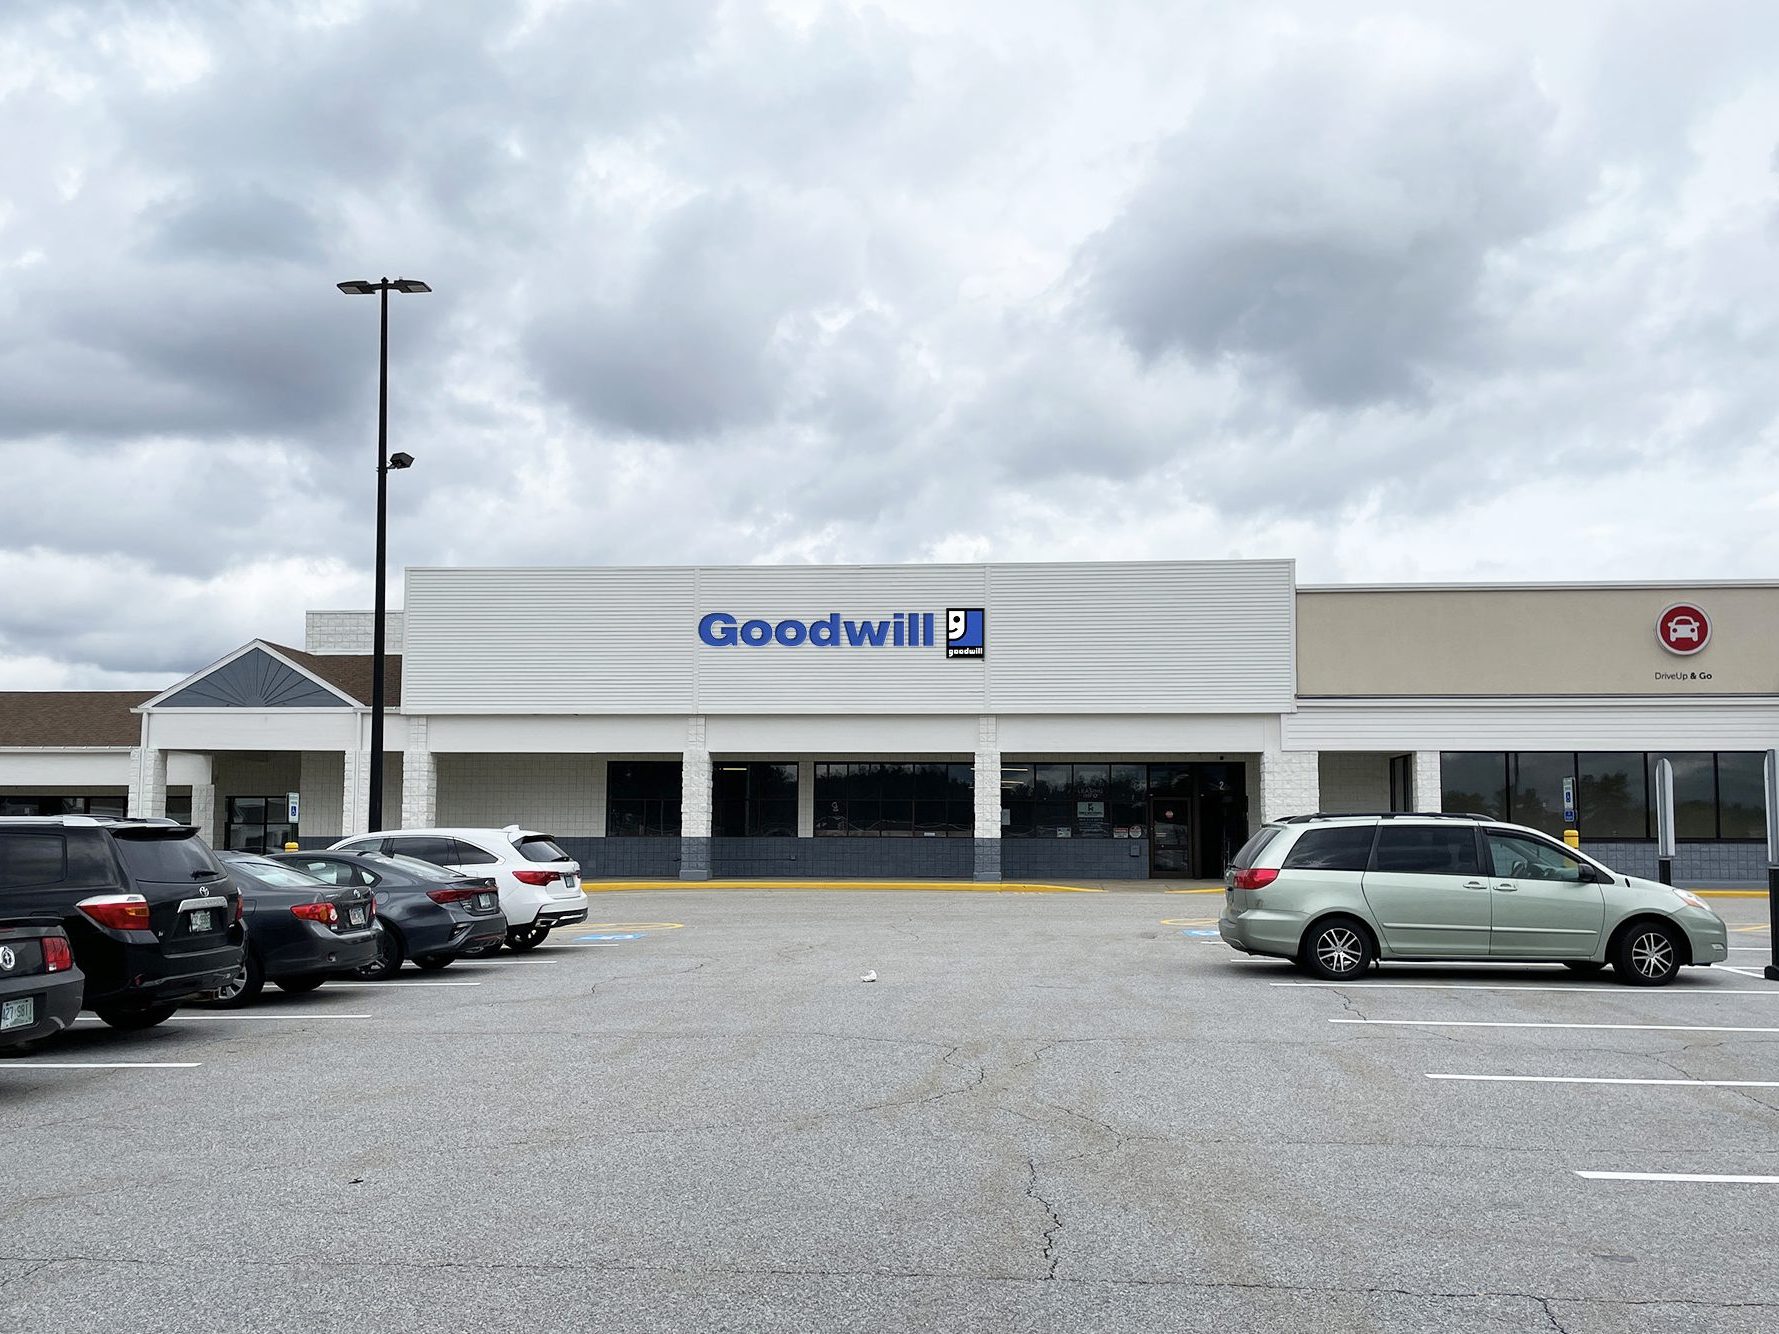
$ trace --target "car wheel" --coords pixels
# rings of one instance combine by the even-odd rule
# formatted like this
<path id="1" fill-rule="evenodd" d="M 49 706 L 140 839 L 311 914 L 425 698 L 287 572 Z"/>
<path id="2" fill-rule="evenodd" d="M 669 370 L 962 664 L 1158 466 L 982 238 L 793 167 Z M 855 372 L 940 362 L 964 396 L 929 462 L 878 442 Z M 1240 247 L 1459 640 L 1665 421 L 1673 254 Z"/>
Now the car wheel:
<path id="1" fill-rule="evenodd" d="M 1349 981 L 1361 976 L 1373 961 L 1375 954 L 1368 933 L 1357 921 L 1349 918 L 1330 918 L 1316 924 L 1305 938 L 1299 962 L 1313 975 L 1330 981 Z"/>
<path id="2" fill-rule="evenodd" d="M 125 1008 L 107 1007 L 95 1009 L 95 1013 L 104 1023 L 113 1028 L 125 1031 L 143 1030 L 158 1025 L 174 1014 L 179 1007 L 175 1005 L 162 1005 L 144 1008 Z"/>
<path id="3" fill-rule="evenodd" d="M 505 942 L 508 947 L 519 952 L 527 952 L 536 948 L 544 942 L 549 932 L 548 926 L 535 925 L 511 929 L 506 933 Z"/>
<path id="4" fill-rule="evenodd" d="M 319 988 L 327 979 L 322 975 L 307 975 L 274 979 L 275 985 L 288 994 L 305 994 Z"/>
<path id="5" fill-rule="evenodd" d="M 393 977 L 399 970 L 405 956 L 404 948 L 398 936 L 386 927 L 379 925 L 377 932 L 377 953 L 373 960 L 356 970 L 356 976 L 367 980 L 378 981 Z"/>
<path id="6" fill-rule="evenodd" d="M 1673 928 L 1658 922 L 1638 922 L 1624 932 L 1618 940 L 1613 959 L 1614 972 L 1620 980 L 1631 985 L 1648 986 L 1666 985 L 1677 975 L 1681 964 L 1681 943 Z"/>
<path id="7" fill-rule="evenodd" d="M 1564 966 L 1579 974 L 1588 975 L 1594 975 L 1603 971 L 1606 966 L 1604 962 L 1585 960 L 1565 960 Z"/>
<path id="8" fill-rule="evenodd" d="M 431 972 L 440 970 L 450 965 L 454 961 L 454 956 L 436 953 L 416 956 L 413 961 L 420 970 Z"/>
<path id="9" fill-rule="evenodd" d="M 252 950 L 244 950 L 242 965 L 232 977 L 219 989 L 214 997 L 203 1003 L 218 1008 L 240 1008 L 252 1004 L 261 994 L 266 980 L 261 966 Z"/>

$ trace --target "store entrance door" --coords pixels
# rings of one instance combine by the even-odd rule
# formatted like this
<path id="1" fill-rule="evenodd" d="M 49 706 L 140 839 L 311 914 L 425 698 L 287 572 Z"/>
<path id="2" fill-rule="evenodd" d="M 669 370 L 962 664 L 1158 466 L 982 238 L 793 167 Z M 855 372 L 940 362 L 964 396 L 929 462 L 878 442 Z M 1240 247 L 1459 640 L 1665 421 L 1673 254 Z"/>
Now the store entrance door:
<path id="1" fill-rule="evenodd" d="M 1150 799 L 1150 878 L 1190 878 L 1192 874 L 1192 852 L 1195 845 L 1193 819 L 1195 804 L 1188 796 L 1173 795 Z"/>

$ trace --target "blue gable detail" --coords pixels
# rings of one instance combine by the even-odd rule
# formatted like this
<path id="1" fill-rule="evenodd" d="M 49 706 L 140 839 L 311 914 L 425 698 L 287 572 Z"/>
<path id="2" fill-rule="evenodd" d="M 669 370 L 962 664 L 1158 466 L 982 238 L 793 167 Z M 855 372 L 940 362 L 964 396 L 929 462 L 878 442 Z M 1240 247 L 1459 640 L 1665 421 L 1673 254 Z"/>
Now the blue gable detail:
<path id="1" fill-rule="evenodd" d="M 256 648 L 198 679 L 158 705 L 157 709 L 186 708 L 351 708 L 340 696 L 260 649 Z"/>

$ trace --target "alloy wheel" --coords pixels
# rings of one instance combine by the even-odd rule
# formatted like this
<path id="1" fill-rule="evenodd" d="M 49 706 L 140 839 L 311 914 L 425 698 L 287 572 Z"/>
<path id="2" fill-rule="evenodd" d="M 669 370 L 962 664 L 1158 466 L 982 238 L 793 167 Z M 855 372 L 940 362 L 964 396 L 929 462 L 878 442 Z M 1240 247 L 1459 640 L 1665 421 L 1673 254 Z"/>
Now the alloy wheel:
<path id="1" fill-rule="evenodd" d="M 1674 947 L 1672 942 L 1664 933 L 1651 930 L 1639 934 L 1632 942 L 1630 954 L 1633 967 L 1639 975 L 1651 979 L 1663 977 L 1672 971 L 1674 966 Z"/>
<path id="2" fill-rule="evenodd" d="M 1347 927 L 1332 927 L 1319 935 L 1316 946 L 1316 956 L 1318 961 L 1327 972 L 1337 974 L 1355 971 L 1360 965 L 1364 953 L 1363 944 L 1356 931 Z"/>

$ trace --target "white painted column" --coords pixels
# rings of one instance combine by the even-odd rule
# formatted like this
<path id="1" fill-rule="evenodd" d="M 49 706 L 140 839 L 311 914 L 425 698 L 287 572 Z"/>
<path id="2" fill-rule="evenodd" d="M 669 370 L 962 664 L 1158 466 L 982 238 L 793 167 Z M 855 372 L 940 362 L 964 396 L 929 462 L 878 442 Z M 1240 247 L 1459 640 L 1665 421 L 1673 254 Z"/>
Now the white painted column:
<path id="1" fill-rule="evenodd" d="M 1267 822 L 1290 816 L 1315 813 L 1320 807 L 1320 757 L 1317 751 L 1266 751 L 1260 756 L 1261 820 Z"/>
<path id="2" fill-rule="evenodd" d="M 710 841 L 713 815 L 711 759 L 706 739 L 705 719 L 701 716 L 688 717 L 685 746 L 682 755 L 681 865 L 680 878 L 688 880 L 708 880 L 711 875 Z"/>
<path id="3" fill-rule="evenodd" d="M 1438 812 L 1442 810 L 1443 792 L 1441 766 L 1441 753 L 1436 751 L 1416 751 L 1413 757 L 1413 809 L 1424 812 Z"/>
<path id="4" fill-rule="evenodd" d="M 343 774 L 341 836 L 347 837 L 368 832 L 368 787 L 370 767 L 370 752 L 366 750 L 348 750 L 343 755 Z"/>
<path id="5" fill-rule="evenodd" d="M 1001 796 L 1002 754 L 998 738 L 998 719 L 992 715 L 979 716 L 974 762 L 973 802 L 975 850 L 974 855 L 974 879 L 981 881 L 998 881 L 1002 878 L 1001 861 Z"/>
<path id="6" fill-rule="evenodd" d="M 405 724 L 404 745 L 402 749 L 400 819 L 402 828 L 431 828 L 437 825 L 437 777 L 435 760 L 429 748 L 428 719 L 423 716 L 409 716 L 402 720 Z"/>
<path id="7" fill-rule="evenodd" d="M 213 847 L 217 846 L 217 807 L 213 755 L 199 754 L 192 757 L 197 767 L 191 786 L 192 820 L 204 841 Z"/>
<path id="8" fill-rule="evenodd" d="M 813 838 L 815 831 L 815 760 L 798 760 L 796 833 L 798 838 Z"/>
<path id="9" fill-rule="evenodd" d="M 131 771 L 127 802 L 127 815 L 138 818 L 164 818 L 166 814 L 167 751 L 137 746 L 131 752 Z"/>

